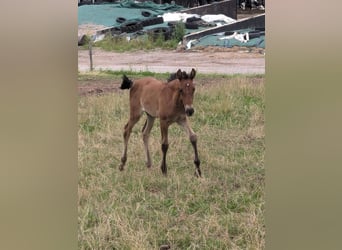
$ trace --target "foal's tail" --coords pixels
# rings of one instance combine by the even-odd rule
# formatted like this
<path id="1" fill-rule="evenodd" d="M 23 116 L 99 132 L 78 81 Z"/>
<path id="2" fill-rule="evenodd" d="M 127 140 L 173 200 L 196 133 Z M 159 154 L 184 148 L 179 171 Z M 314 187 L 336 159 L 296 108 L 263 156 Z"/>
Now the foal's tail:
<path id="1" fill-rule="evenodd" d="M 123 76 L 122 80 L 123 79 L 122 83 L 120 87 L 120 89 L 130 89 L 133 84 L 133 80 L 132 82 L 126 75 L 123 75 Z"/>

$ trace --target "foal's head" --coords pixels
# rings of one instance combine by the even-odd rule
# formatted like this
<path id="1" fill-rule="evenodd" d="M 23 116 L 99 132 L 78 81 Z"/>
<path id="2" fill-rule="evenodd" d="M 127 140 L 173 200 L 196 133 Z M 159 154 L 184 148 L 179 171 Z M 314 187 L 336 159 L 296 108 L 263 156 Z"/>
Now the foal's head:
<path id="1" fill-rule="evenodd" d="M 180 81 L 179 92 L 181 100 L 184 106 L 185 112 L 187 116 L 191 116 L 194 112 L 194 108 L 192 107 L 195 88 L 193 82 L 194 76 L 195 78 L 196 73 L 195 68 L 191 70 L 190 74 L 187 74 L 184 70 L 183 72 L 179 69 L 176 73 L 176 78 Z"/>

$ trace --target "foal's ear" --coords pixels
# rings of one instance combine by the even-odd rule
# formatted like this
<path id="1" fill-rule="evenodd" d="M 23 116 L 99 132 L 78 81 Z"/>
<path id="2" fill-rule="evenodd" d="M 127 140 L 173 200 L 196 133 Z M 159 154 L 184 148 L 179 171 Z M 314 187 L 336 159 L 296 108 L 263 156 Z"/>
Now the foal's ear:
<path id="1" fill-rule="evenodd" d="M 179 70 L 176 72 L 176 78 L 180 80 L 182 79 L 182 73 L 181 69 L 177 69 Z"/>
<path id="2" fill-rule="evenodd" d="M 196 72 L 196 71 L 193 67 L 190 73 L 190 78 L 191 80 L 195 78 Z"/>

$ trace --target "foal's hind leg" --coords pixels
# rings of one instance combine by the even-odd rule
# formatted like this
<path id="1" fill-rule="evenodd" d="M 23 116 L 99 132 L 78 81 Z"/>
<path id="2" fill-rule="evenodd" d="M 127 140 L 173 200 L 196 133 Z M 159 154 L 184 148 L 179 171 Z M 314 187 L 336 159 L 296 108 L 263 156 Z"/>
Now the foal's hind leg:
<path id="1" fill-rule="evenodd" d="M 121 163 L 118 169 L 122 171 L 127 160 L 127 148 L 129 139 L 132 129 L 137 122 L 139 121 L 141 115 L 142 114 L 138 113 L 132 116 L 132 114 L 130 118 L 130 119 L 125 126 L 124 129 L 123 138 L 124 136 L 124 150 L 121 159 Z"/>
<path id="2" fill-rule="evenodd" d="M 156 119 L 148 114 L 147 115 L 147 119 L 145 124 L 142 130 L 143 136 L 143 140 L 146 154 L 147 160 L 146 165 L 149 169 L 152 165 L 152 163 L 150 155 L 148 143 L 151 130 L 153 126 L 155 120 Z"/>
<path id="3" fill-rule="evenodd" d="M 197 136 L 193 130 L 191 128 L 189 124 L 188 119 L 186 116 L 185 119 L 178 122 L 179 125 L 182 126 L 187 133 L 194 150 L 194 155 L 195 155 L 194 159 L 194 163 L 196 167 L 195 174 L 197 177 L 201 177 L 200 162 L 198 155 L 197 144 Z"/>

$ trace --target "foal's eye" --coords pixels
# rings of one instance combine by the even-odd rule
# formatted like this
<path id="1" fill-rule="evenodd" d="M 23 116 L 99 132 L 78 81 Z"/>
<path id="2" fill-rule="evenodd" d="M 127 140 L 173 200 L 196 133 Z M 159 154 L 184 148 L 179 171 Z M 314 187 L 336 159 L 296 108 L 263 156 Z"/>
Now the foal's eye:
<path id="1" fill-rule="evenodd" d="M 179 92 L 182 93 L 184 91 L 181 89 L 179 89 Z"/>

